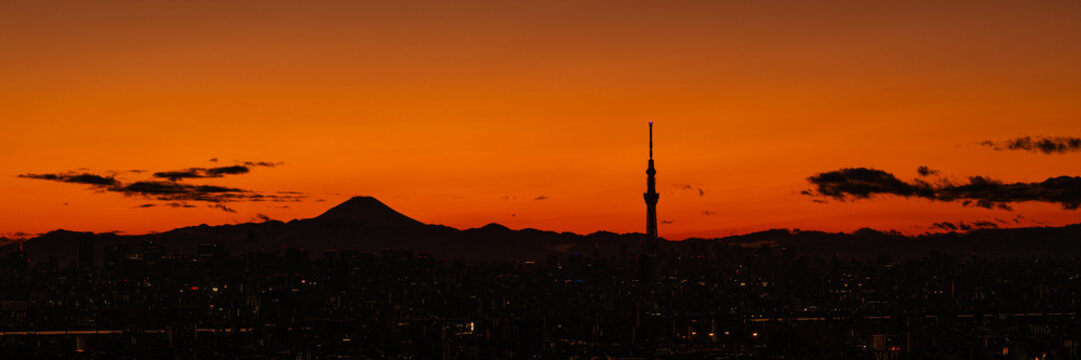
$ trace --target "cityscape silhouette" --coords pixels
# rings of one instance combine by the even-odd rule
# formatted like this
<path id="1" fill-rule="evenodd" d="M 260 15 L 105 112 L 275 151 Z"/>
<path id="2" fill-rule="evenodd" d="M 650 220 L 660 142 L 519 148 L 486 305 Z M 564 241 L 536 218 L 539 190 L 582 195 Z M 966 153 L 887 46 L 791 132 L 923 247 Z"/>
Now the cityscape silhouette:
<path id="1" fill-rule="evenodd" d="M 1003 359 L 1024 360 L 1081 359 L 1081 86 L 1081 2 L 653 1 L 259 1 L 109 2 L 0 0 L 0 359 Z"/>

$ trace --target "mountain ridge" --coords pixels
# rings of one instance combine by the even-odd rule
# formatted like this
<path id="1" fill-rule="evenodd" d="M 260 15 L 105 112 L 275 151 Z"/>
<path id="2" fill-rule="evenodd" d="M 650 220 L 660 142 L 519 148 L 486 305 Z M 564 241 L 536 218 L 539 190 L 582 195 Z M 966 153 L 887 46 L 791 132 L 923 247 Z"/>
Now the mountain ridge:
<path id="1" fill-rule="evenodd" d="M 272 252 L 287 247 L 310 249 L 314 254 L 331 249 L 349 249 L 373 252 L 391 248 L 428 252 L 439 258 L 494 262 L 541 260 L 551 256 L 565 256 L 576 253 L 593 255 L 595 247 L 606 257 L 616 256 L 624 260 L 636 258 L 643 234 L 600 231 L 585 235 L 528 228 L 515 230 L 494 222 L 478 228 L 458 229 L 442 225 L 425 224 L 398 212 L 373 197 L 357 196 L 333 207 L 313 218 L 211 226 L 205 224 L 178 228 L 163 232 L 139 235 L 81 232 L 58 229 L 21 242 L 27 254 L 34 261 L 42 262 L 54 255 L 62 265 L 75 260 L 80 239 L 93 238 L 97 262 L 101 262 L 102 249 L 107 246 L 126 244 L 134 249 L 147 242 L 163 245 L 171 251 L 194 255 L 201 244 L 220 244 L 234 253 L 253 251 Z M 757 247 L 766 246 L 800 250 L 799 254 L 861 258 L 871 258 L 884 254 L 900 258 L 918 257 L 932 251 L 989 256 L 1081 256 L 1081 224 L 1059 227 L 1047 227 L 973 230 L 965 233 L 942 233 L 911 236 L 866 229 L 850 233 L 774 229 L 720 238 L 690 238 L 679 241 L 662 241 L 662 251 L 671 254 L 714 254 L 723 246 Z M 18 246 L 18 242 L 0 245 L 0 251 L 9 251 Z"/>

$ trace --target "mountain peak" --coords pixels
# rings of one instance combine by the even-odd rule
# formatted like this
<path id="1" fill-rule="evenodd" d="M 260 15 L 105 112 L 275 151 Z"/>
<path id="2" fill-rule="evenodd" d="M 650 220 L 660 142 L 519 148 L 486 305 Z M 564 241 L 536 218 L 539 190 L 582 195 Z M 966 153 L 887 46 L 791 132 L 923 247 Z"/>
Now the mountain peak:
<path id="1" fill-rule="evenodd" d="M 500 224 L 496 223 L 493 222 L 483 226 L 484 227 L 478 228 L 482 230 L 497 231 L 504 231 L 511 230 L 508 228 Z"/>
<path id="2" fill-rule="evenodd" d="M 356 196 L 332 208 L 315 218 L 316 220 L 329 221 L 346 221 L 354 223 L 377 226 L 396 227 L 404 227 L 422 225 L 424 224 L 394 210 L 373 197 L 367 196 Z"/>

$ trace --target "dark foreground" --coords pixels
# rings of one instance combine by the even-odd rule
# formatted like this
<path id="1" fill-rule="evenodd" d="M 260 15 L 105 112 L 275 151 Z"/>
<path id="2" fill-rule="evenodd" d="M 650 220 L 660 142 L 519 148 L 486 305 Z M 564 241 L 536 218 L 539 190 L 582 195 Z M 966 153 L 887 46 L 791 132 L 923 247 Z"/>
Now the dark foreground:
<path id="1" fill-rule="evenodd" d="M 1081 261 L 1074 259 L 1026 258 L 981 259 L 932 253 L 922 259 L 899 262 L 885 257 L 869 262 L 814 258 L 768 248 L 721 247 L 706 255 L 648 258 L 597 253 L 506 264 L 449 263 L 407 251 L 385 251 L 379 254 L 332 250 L 313 260 L 303 250 L 288 248 L 276 253 L 232 255 L 219 246 L 203 246 L 197 255 L 181 256 L 149 243 L 137 247 L 115 246 L 105 249 L 103 266 L 47 263 L 32 264 L 18 251 L 5 255 L 0 272 L 0 357 L 62 359 L 214 359 L 405 359 L 630 358 L 803 359 L 1073 359 L 1081 357 Z"/>

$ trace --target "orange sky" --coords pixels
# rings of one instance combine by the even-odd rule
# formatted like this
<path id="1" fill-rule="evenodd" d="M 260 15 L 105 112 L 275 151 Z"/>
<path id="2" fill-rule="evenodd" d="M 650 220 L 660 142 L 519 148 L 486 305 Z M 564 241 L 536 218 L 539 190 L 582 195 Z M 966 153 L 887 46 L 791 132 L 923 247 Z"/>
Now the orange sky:
<path id="1" fill-rule="evenodd" d="M 417 220 L 463 228 L 497 222 L 512 227 L 581 232 L 643 232 L 647 121 L 656 121 L 660 232 L 664 237 L 717 236 L 780 227 L 845 231 L 868 227 L 918 233 L 937 221 L 974 221 L 1025 216 L 1024 225 L 1077 223 L 1081 213 L 1042 203 L 1018 203 L 1012 212 L 921 200 L 882 197 L 864 201 L 816 203 L 802 194 L 810 175 L 846 167 L 876 167 L 910 181 L 924 164 L 955 180 L 979 174 L 1011 182 L 1081 175 L 1081 153 L 1051 155 L 990 150 L 975 143 L 1029 135 L 1081 137 L 1081 2 L 938 2 L 614 1 L 344 1 L 308 2 L 4 1 L 0 11 L 0 234 L 64 229 L 140 233 L 190 225 L 248 222 L 261 213 L 280 220 L 311 217 L 352 195 L 371 195 Z M 210 208 L 138 207 L 160 201 L 95 190 L 87 186 L 16 177 L 28 173 L 155 171 L 230 165 L 246 161 L 284 162 L 243 175 L 184 181 L 256 190 L 305 192 L 309 199 L 295 203 L 230 203 L 236 214 Z M 147 179 L 148 174 L 120 172 L 117 178 L 128 182 Z"/>

